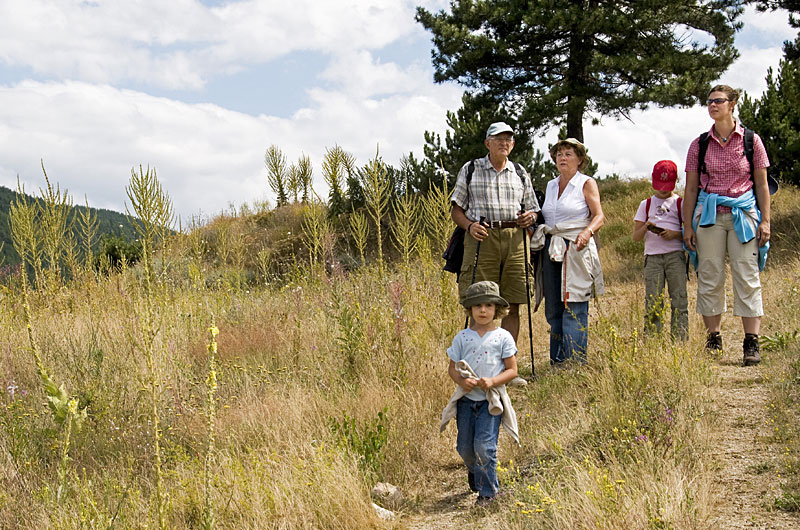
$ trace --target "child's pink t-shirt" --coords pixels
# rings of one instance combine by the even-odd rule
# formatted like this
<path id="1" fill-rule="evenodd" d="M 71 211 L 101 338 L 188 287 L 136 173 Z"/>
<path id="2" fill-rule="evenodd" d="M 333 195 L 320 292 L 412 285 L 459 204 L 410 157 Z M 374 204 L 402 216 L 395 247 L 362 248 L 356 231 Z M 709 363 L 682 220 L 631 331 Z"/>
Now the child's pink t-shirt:
<path id="1" fill-rule="evenodd" d="M 658 227 L 676 231 L 681 231 L 680 219 L 678 215 L 678 196 L 674 194 L 665 200 L 652 195 L 649 216 L 649 221 Z M 683 250 L 683 244 L 681 239 L 671 240 L 665 240 L 658 235 L 648 230 L 645 235 L 644 255 L 651 255 L 663 254 Z M 645 211 L 647 200 L 642 200 L 638 208 L 634 220 L 646 223 L 649 215 Z"/>

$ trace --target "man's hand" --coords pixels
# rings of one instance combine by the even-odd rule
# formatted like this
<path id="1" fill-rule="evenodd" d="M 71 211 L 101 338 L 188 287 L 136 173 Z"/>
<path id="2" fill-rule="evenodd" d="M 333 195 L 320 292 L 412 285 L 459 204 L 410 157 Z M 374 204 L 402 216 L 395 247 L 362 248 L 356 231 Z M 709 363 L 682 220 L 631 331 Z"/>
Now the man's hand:
<path id="1" fill-rule="evenodd" d="M 469 226 L 469 233 L 472 237 L 478 241 L 482 241 L 488 236 L 488 232 L 486 228 L 481 223 L 476 221 L 477 222 L 471 222 Z"/>
<path id="2" fill-rule="evenodd" d="M 518 226 L 522 228 L 526 228 L 532 225 L 536 218 L 536 213 L 532 211 L 528 211 L 524 212 L 519 210 L 518 215 L 516 220 Z"/>

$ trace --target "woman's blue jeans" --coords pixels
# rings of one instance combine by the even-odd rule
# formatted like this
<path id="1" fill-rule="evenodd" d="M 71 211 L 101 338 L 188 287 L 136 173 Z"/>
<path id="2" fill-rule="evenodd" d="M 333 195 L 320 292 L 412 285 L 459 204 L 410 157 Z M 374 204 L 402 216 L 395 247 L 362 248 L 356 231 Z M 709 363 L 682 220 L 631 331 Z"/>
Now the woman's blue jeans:
<path id="1" fill-rule="evenodd" d="M 475 482 L 479 495 L 485 497 L 494 497 L 499 489 L 499 484 L 497 476 L 497 450 L 499 431 L 502 415 L 494 416 L 489 413 L 487 400 L 475 401 L 463 396 L 457 403 L 457 450 L 470 472 L 474 474 Z"/>
<path id="2" fill-rule="evenodd" d="M 588 310 L 589 302 L 570 302 L 566 304 L 561 300 L 562 262 L 551 262 L 548 251 L 551 237 L 547 235 L 545 247 L 542 251 L 542 269 L 544 282 L 545 316 L 550 328 L 550 360 L 552 365 L 572 359 L 583 363 L 587 362 L 588 336 Z"/>

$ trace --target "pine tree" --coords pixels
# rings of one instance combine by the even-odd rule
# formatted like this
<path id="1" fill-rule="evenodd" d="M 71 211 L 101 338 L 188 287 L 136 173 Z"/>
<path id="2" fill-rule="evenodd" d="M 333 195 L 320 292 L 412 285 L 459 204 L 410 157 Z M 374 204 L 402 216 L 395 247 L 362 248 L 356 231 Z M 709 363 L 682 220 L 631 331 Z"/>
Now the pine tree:
<path id="1" fill-rule="evenodd" d="M 734 33 L 742 25 L 735 21 L 742 11 L 740 0 L 535 0 L 452 0 L 450 13 L 443 11 L 434 14 L 421 7 L 417 8 L 417 20 L 434 35 L 432 57 L 436 82 L 456 81 L 465 86 L 471 94 L 499 103 L 509 121 L 517 122 L 517 130 L 537 131 L 551 125 L 566 125 L 568 136 L 583 140 L 583 120 L 587 114 L 597 121 L 601 116 L 627 117 L 629 110 L 646 108 L 650 102 L 665 106 L 693 104 L 706 95 L 709 84 L 720 76 L 738 55 L 734 45 Z M 701 37 L 694 41 L 693 32 Z"/>
<path id="2" fill-rule="evenodd" d="M 743 124 L 757 132 L 763 141 L 770 160 L 769 173 L 782 181 L 800 185 L 800 109 L 797 104 L 800 100 L 800 59 L 792 61 L 788 60 L 781 61 L 777 75 L 773 75 L 773 71 L 770 67 L 766 78 L 767 88 L 759 99 L 751 99 L 745 94 L 739 106 L 739 116 Z"/>
<path id="3" fill-rule="evenodd" d="M 491 123 L 504 120 L 515 129 L 515 143 L 510 159 L 527 168 L 534 157 L 532 138 L 526 129 L 517 129 L 515 121 L 505 114 L 500 103 L 486 97 L 476 97 L 466 93 L 462 98 L 462 106 L 456 113 L 448 111 L 446 121 L 451 130 L 446 132 L 443 143 L 440 135 L 426 131 L 423 151 L 430 166 L 429 185 L 441 185 L 440 177 L 436 171 L 443 166 L 449 177 L 448 185 L 452 188 L 455 182 L 455 178 L 462 165 L 470 160 L 486 156 L 487 149 L 484 143 L 486 131 Z"/>

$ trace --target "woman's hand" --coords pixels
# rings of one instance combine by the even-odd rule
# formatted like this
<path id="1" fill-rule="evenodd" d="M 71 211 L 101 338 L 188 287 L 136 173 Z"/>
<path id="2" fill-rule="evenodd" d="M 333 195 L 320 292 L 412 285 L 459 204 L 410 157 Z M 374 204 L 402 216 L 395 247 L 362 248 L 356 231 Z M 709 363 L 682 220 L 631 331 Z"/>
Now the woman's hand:
<path id="1" fill-rule="evenodd" d="M 591 231 L 587 228 L 578 234 L 575 240 L 576 249 L 579 251 L 583 250 L 588 244 L 592 236 Z"/>
<path id="2" fill-rule="evenodd" d="M 770 239 L 771 232 L 770 231 L 770 223 L 767 221 L 762 221 L 759 225 L 757 235 L 759 246 L 764 246 Z"/>
<path id="3" fill-rule="evenodd" d="M 684 243 L 687 248 L 692 251 L 696 251 L 696 235 L 693 229 L 690 224 L 684 225 L 683 238 Z"/>

